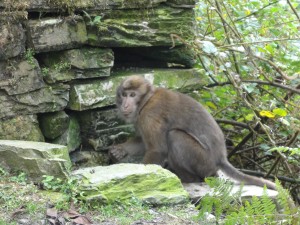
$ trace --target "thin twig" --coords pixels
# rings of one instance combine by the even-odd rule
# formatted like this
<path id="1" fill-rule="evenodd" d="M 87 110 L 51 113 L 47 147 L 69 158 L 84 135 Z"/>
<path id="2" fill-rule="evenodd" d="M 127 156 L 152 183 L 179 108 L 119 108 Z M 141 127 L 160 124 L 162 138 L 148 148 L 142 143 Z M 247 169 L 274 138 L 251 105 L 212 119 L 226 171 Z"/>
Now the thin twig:
<path id="1" fill-rule="evenodd" d="M 267 59 L 260 56 L 254 55 L 256 54 L 252 54 L 250 55 L 256 58 L 261 60 L 262 61 L 266 62 L 273 67 L 276 71 L 277 72 L 285 79 L 288 80 L 293 80 L 299 78 L 300 76 L 299 74 L 294 74 L 293 76 L 289 76 L 284 73 L 275 63 L 270 60 Z M 229 48 L 228 49 L 228 50 L 238 52 L 245 54 L 245 52 L 240 50 Z"/>
<path id="2" fill-rule="evenodd" d="M 233 120 L 217 119 L 215 120 L 219 123 L 223 123 L 232 125 L 237 126 L 248 129 L 250 129 L 249 125 L 245 123 L 238 122 Z"/>
<path id="3" fill-rule="evenodd" d="M 227 45 L 217 46 L 220 48 L 227 48 L 236 46 L 251 45 L 267 43 L 275 42 L 290 41 L 294 41 L 292 40 L 299 41 L 300 38 L 282 38 L 280 39 L 263 40 L 257 41 L 245 42 L 237 43 L 233 43 L 229 45 Z"/>
<path id="4" fill-rule="evenodd" d="M 228 154 L 228 159 L 232 157 L 238 150 L 240 150 L 243 145 L 253 136 L 254 132 L 259 130 L 261 126 L 259 123 L 254 127 L 253 131 L 249 132 L 237 146 Z"/>
<path id="5" fill-rule="evenodd" d="M 288 90 L 295 93 L 300 94 L 300 90 L 296 89 L 295 88 L 284 85 L 277 83 L 273 82 L 269 82 L 258 80 L 244 80 L 241 82 L 248 83 L 255 83 L 263 85 L 268 85 L 272 86 L 277 87 Z"/>
<path id="6" fill-rule="evenodd" d="M 228 43 L 231 44 L 231 38 L 230 38 L 228 30 L 226 25 L 228 25 L 229 27 L 229 25 L 226 21 L 222 15 L 222 11 L 220 6 L 218 0 L 215 0 L 215 3 L 218 11 L 217 11 L 221 19 L 223 26 L 223 28 L 225 32 L 226 38 Z M 240 70 L 238 65 L 235 53 L 232 50 L 232 55 L 234 63 L 235 68 L 237 73 L 240 74 Z M 238 33 L 237 32 L 236 33 L 234 28 L 230 27 L 234 32 L 237 37 L 240 37 Z"/>
<path id="7" fill-rule="evenodd" d="M 294 13 L 297 18 L 298 18 L 298 19 L 300 23 L 300 18 L 296 10 L 292 5 L 290 1 L 291 0 L 287 0 L 288 3 L 290 7 Z"/>

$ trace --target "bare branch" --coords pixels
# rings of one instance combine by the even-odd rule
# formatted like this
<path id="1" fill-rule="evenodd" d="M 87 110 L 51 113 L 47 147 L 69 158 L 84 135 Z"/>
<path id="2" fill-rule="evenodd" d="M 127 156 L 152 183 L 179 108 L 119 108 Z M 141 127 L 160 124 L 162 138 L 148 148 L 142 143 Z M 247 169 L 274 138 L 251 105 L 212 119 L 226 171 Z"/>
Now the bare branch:
<path id="1" fill-rule="evenodd" d="M 274 82 L 270 82 L 258 80 L 244 80 L 241 82 L 248 83 L 256 83 L 262 85 L 268 85 L 272 86 L 277 87 L 288 90 L 295 93 L 300 94 L 300 90 L 299 90 L 295 88 L 291 87 L 281 84 Z"/>

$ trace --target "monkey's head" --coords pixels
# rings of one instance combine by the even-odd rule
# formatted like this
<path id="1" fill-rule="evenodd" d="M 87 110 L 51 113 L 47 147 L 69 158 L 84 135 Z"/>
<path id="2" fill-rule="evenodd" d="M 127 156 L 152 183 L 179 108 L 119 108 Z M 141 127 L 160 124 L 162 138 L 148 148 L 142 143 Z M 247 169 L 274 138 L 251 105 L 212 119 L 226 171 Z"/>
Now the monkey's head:
<path id="1" fill-rule="evenodd" d="M 128 77 L 123 80 L 117 89 L 116 100 L 116 104 L 118 108 L 121 117 L 128 123 L 133 123 L 136 121 L 137 115 L 139 111 L 143 106 L 148 99 L 153 95 L 154 88 L 149 81 L 142 76 L 134 75 Z"/>

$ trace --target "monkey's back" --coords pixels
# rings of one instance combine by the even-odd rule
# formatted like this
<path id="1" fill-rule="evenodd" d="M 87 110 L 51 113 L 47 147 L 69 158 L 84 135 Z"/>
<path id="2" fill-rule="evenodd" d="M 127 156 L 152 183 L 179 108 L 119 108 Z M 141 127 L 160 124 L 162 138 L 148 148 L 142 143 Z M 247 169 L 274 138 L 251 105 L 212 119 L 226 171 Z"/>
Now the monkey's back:
<path id="1" fill-rule="evenodd" d="M 162 135 L 166 135 L 169 130 L 176 129 L 184 131 L 190 134 L 204 145 L 209 152 L 217 158 L 222 158 L 226 157 L 226 149 L 224 136 L 220 128 L 212 116 L 202 105 L 192 98 L 186 95 L 163 88 L 156 88 L 152 97 L 148 101 L 140 112 L 139 115 L 141 121 L 146 122 L 145 126 L 160 126 L 159 128 Z"/>

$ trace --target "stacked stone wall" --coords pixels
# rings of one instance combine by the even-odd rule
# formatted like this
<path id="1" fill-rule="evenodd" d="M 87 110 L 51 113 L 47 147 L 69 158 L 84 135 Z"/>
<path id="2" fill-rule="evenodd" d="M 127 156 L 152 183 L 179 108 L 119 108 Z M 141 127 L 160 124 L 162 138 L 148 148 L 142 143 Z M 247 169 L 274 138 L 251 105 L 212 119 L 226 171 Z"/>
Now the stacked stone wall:
<path id="1" fill-rule="evenodd" d="M 134 74 L 142 74 L 157 85 L 174 89 L 178 89 L 194 83 L 200 77 L 193 68 L 195 61 L 194 53 L 179 40 L 171 37 L 175 35 L 188 42 L 192 40 L 194 35 L 193 18 L 193 0 L 142 0 L 138 1 L 126 0 L 22 0 L 0 0 L 0 139 L 42 141 L 67 145 L 74 161 L 84 163 L 88 161 L 104 164 L 108 163 L 107 150 L 110 145 L 125 141 L 133 132 L 133 128 L 118 119 L 114 106 L 115 90 L 120 81 L 125 77 Z"/>

